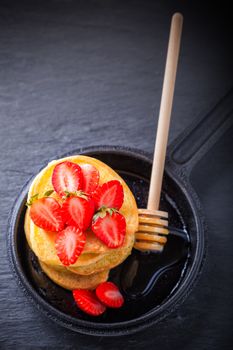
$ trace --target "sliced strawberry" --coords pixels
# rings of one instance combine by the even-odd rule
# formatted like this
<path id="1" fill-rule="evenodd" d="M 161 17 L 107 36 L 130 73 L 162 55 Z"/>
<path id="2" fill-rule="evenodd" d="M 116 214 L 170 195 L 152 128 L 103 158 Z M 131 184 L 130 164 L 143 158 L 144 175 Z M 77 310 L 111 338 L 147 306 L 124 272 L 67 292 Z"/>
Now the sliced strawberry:
<path id="1" fill-rule="evenodd" d="M 74 192 L 78 190 L 82 187 L 82 183 L 83 179 L 82 171 L 79 165 L 69 161 L 65 161 L 56 165 L 53 171 L 52 178 L 52 184 L 54 188 L 54 190 L 58 193 L 60 197 L 66 196 L 66 192 Z"/>
<path id="2" fill-rule="evenodd" d="M 63 220 L 69 225 L 77 226 L 79 229 L 85 231 L 91 224 L 91 223 L 95 208 L 94 201 L 91 199 L 87 197 L 72 196 L 67 198 L 63 204 L 62 209 Z"/>
<path id="3" fill-rule="evenodd" d="M 122 246 L 126 232 L 126 222 L 124 216 L 117 212 L 108 213 L 110 212 L 106 210 L 105 216 L 101 213 L 96 216 L 92 223 L 92 230 L 98 238 L 102 241 L 110 248 L 116 248 Z"/>
<path id="4" fill-rule="evenodd" d="M 99 183 L 99 176 L 100 178 L 99 172 L 93 165 L 89 164 L 82 164 L 81 167 L 83 175 L 83 181 L 82 190 L 86 193 L 90 194 L 95 191 Z"/>
<path id="5" fill-rule="evenodd" d="M 63 218 L 61 212 L 61 208 L 59 204 L 54 198 L 50 197 L 44 197 L 34 201 L 30 207 L 30 209 L 29 214 L 31 218 L 35 225 L 45 230 L 57 232 L 63 230 L 64 226 Z"/>
<path id="6" fill-rule="evenodd" d="M 123 187 L 122 187 L 121 183 L 117 180 L 112 180 L 103 184 L 102 186 L 98 187 L 93 196 L 94 202 L 95 200 L 96 208 L 98 209 L 104 206 L 110 208 L 114 208 L 118 210 L 120 209 L 123 203 L 124 197 Z"/>
<path id="7" fill-rule="evenodd" d="M 86 237 L 84 233 L 78 228 L 73 226 L 67 226 L 64 230 L 58 233 L 56 237 L 55 244 L 56 251 L 59 258 L 63 265 L 68 266 L 75 263 L 82 252 L 86 241 Z"/>
<path id="8" fill-rule="evenodd" d="M 105 312 L 106 308 L 97 298 L 94 292 L 89 290 L 85 290 L 77 289 L 73 291 L 73 296 L 78 307 L 83 311 L 90 315 L 94 316 L 98 316 Z"/>
<path id="9" fill-rule="evenodd" d="M 112 308 L 118 308 L 122 306 L 124 302 L 124 299 L 118 288 L 114 283 L 110 282 L 102 282 L 96 289 L 96 294 L 99 300 L 105 305 Z"/>

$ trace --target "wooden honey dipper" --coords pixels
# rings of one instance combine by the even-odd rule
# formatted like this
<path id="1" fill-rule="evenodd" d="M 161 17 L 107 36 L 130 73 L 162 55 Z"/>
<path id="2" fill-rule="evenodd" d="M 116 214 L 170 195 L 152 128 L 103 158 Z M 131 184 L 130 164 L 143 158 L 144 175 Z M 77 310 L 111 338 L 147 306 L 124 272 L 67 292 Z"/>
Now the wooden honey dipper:
<path id="1" fill-rule="evenodd" d="M 167 236 L 169 232 L 168 227 L 168 213 L 159 210 L 159 206 L 165 162 L 166 153 L 171 114 L 174 92 L 175 83 L 182 29 L 183 17 L 180 13 L 175 13 L 172 18 L 170 32 L 166 63 L 163 86 L 160 108 L 157 131 L 154 153 L 147 208 L 145 209 L 138 209 L 139 219 L 139 224 L 138 231 L 135 235 L 135 241 L 134 248 L 143 251 L 162 251 L 167 241 Z"/>

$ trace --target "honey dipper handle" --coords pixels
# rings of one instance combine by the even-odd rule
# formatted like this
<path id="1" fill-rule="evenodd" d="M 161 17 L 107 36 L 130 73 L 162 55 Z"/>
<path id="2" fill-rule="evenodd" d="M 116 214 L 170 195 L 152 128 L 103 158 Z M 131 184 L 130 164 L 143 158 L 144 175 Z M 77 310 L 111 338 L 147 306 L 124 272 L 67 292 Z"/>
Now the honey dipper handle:
<path id="1" fill-rule="evenodd" d="M 165 161 L 168 137 L 173 99 L 176 75 L 182 30 L 183 16 L 179 13 L 175 13 L 172 18 L 170 32 L 169 40 L 166 63 L 163 86 L 160 108 L 157 131 L 154 154 L 152 170 L 147 208 L 151 210 L 158 210 L 159 206 L 162 183 Z"/>

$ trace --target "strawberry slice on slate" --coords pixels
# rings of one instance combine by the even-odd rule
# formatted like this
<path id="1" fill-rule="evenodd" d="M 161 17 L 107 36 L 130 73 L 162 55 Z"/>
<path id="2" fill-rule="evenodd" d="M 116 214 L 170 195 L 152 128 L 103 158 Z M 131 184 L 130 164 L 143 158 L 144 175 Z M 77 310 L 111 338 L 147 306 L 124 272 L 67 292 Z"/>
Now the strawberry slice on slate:
<path id="1" fill-rule="evenodd" d="M 124 194 L 122 185 L 121 185 L 120 181 L 116 180 L 111 180 L 98 187 L 96 191 L 94 192 L 93 196 L 94 202 L 95 200 L 96 208 L 98 209 L 102 207 L 114 208 L 118 210 L 120 209 L 123 203 L 124 198 Z"/>
<path id="2" fill-rule="evenodd" d="M 62 208 L 62 212 L 63 220 L 69 225 L 77 226 L 79 229 L 85 231 L 91 224 L 92 218 L 94 214 L 95 207 L 94 202 L 91 198 L 89 198 L 85 195 L 80 194 L 80 196 L 71 196 L 67 198 L 63 204 Z"/>
<path id="3" fill-rule="evenodd" d="M 94 217 L 92 224 L 92 230 L 99 239 L 103 242 L 110 248 L 117 248 L 123 245 L 126 232 L 126 222 L 124 216 L 117 212 L 113 209 L 108 209 L 98 212 Z"/>
<path id="4" fill-rule="evenodd" d="M 54 189 L 58 194 L 61 197 L 65 196 L 67 192 L 74 192 L 78 190 L 82 187 L 83 180 L 83 176 L 81 168 L 78 164 L 69 161 L 65 161 L 56 165 L 53 171 L 52 178 L 52 184 L 54 188 Z"/>
<path id="5" fill-rule="evenodd" d="M 34 202 L 30 205 L 30 209 L 29 213 L 30 217 L 36 226 L 37 226 L 45 230 L 50 231 L 57 232 L 63 230 L 64 226 L 64 222 L 62 217 L 60 204 L 53 198 L 49 197 L 45 197 L 32 201 Z"/>
<path id="6" fill-rule="evenodd" d="M 93 291 L 87 290 L 75 289 L 77 290 L 73 290 L 73 296 L 77 305 L 81 310 L 90 315 L 94 316 L 98 316 L 105 312 L 106 308 L 98 299 Z"/>
<path id="7" fill-rule="evenodd" d="M 96 169 L 93 165 L 89 164 L 82 164 L 81 167 L 83 175 L 83 182 L 82 189 L 84 193 L 90 194 L 94 192 L 98 186 L 99 182 L 99 179 L 100 175 L 98 169 Z"/>
<path id="8" fill-rule="evenodd" d="M 118 308 L 122 306 L 124 302 L 124 299 L 118 288 L 114 283 L 110 282 L 102 282 L 96 289 L 96 294 L 99 300 L 105 305 L 112 308 Z"/>
<path id="9" fill-rule="evenodd" d="M 84 233 L 78 228 L 73 226 L 67 226 L 64 230 L 58 233 L 57 234 L 55 242 L 55 246 L 57 254 L 59 258 L 63 265 L 68 266 L 75 263 L 82 252 L 86 241 L 86 237 Z"/>

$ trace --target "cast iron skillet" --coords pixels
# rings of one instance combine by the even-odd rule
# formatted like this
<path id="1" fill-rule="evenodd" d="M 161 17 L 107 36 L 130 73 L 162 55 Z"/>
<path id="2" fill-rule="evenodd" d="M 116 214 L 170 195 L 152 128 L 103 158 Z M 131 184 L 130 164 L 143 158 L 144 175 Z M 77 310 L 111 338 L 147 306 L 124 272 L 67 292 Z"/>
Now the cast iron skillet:
<path id="1" fill-rule="evenodd" d="M 233 109 L 233 93 L 229 92 L 207 116 L 186 130 L 169 148 L 163 184 L 163 190 L 160 210 L 167 210 L 170 216 L 169 220 L 171 233 L 163 254 L 143 254 L 133 250 L 132 254 L 123 264 L 112 270 L 110 278 L 120 286 L 125 296 L 125 305 L 119 310 L 109 310 L 100 317 L 94 318 L 83 313 L 75 305 L 71 293 L 56 285 L 41 271 L 36 258 L 26 243 L 23 227 L 26 197 L 31 180 L 26 184 L 17 198 L 9 217 L 8 230 L 8 253 L 11 266 L 18 281 L 30 300 L 51 319 L 62 326 L 81 333 L 106 336 L 130 334 L 157 322 L 169 314 L 185 299 L 192 289 L 201 271 L 206 249 L 206 229 L 203 215 L 198 198 L 190 183 L 190 177 L 191 171 L 200 158 L 206 153 L 229 126 L 232 121 L 231 116 Z M 121 174 L 132 190 L 140 207 L 145 207 L 146 203 L 151 167 L 151 156 L 138 150 L 115 146 L 98 146 L 75 150 L 65 155 L 80 154 L 86 154 L 97 158 L 105 162 Z"/>

